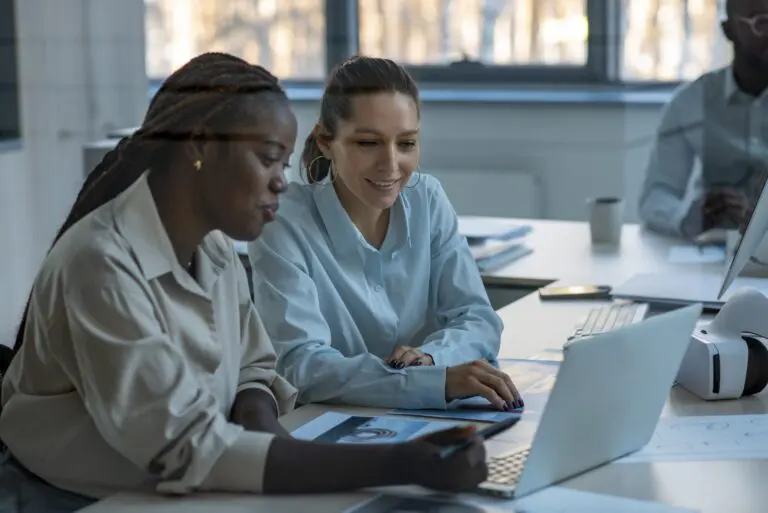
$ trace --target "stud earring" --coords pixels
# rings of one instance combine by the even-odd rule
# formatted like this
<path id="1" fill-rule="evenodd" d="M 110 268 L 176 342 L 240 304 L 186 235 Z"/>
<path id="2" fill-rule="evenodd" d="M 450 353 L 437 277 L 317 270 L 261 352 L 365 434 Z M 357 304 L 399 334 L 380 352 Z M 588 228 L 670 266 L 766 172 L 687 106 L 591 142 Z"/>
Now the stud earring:
<path id="1" fill-rule="evenodd" d="M 193 164 L 194 168 L 198 171 L 200 171 L 202 168 L 202 161 L 200 160 L 196 160 Z"/>

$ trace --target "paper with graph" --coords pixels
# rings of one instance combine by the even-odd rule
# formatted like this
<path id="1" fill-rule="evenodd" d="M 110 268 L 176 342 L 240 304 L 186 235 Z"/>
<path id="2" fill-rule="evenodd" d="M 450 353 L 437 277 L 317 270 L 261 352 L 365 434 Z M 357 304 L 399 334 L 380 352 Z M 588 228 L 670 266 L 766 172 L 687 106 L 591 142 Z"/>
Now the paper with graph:
<path id="1" fill-rule="evenodd" d="M 661 418 L 652 439 L 643 449 L 620 460 L 618 462 L 679 461 L 726 460 L 749 459 L 768 459 L 768 415 L 731 415 L 711 416 L 667 417 Z"/>

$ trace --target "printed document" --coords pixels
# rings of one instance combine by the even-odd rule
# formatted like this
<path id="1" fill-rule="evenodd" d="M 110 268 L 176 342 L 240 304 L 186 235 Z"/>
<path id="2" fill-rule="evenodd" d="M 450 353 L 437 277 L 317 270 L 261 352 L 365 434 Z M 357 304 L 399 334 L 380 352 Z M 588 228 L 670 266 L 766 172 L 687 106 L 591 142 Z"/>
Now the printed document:
<path id="1" fill-rule="evenodd" d="M 617 462 L 684 461 L 754 459 L 768 459 L 768 414 L 759 415 L 731 415 L 676 417 L 665 417 L 661 418 L 651 441 L 642 449 L 619 460 Z"/>
<path id="2" fill-rule="evenodd" d="M 356 416 L 332 412 L 327 412 L 293 431 L 292 435 L 298 439 L 337 443 L 353 443 L 360 444 L 404 442 L 437 431 L 453 427 L 456 423 L 408 419 L 404 418 L 382 416 L 378 417 Z"/>

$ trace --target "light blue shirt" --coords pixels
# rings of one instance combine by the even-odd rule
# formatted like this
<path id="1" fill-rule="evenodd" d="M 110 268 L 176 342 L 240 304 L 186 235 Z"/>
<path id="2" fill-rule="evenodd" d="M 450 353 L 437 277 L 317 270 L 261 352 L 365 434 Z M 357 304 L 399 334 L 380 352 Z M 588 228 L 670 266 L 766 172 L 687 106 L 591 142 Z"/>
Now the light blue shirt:
<path id="1" fill-rule="evenodd" d="M 326 182 L 312 185 L 292 183 L 282 197 L 277 220 L 266 227 L 260 238 L 248 247 L 253 266 L 255 304 L 278 353 L 277 371 L 300 390 L 299 402 L 328 402 L 388 408 L 445 408 L 446 367 L 481 359 L 496 361 L 503 324 L 490 304 L 478 270 L 464 238 L 458 232 L 458 218 L 439 182 L 432 176 L 414 175 L 392 208 L 387 235 L 380 249 L 370 246 L 355 226 L 339 201 L 333 185 Z M 435 365 L 392 370 L 384 361 L 397 345 L 417 346 L 433 357 Z"/>
<path id="2" fill-rule="evenodd" d="M 728 66 L 703 75 L 696 80 L 680 86 L 664 109 L 652 149 L 640 198 L 639 213 L 645 224 L 658 231 L 692 238 L 701 232 L 701 226 L 684 226 L 684 221 L 690 210 L 707 188 L 727 185 L 742 190 L 750 201 L 756 202 L 763 188 L 768 172 L 768 90 L 755 99 L 739 89 L 733 76 L 732 68 Z M 727 222 L 721 228 L 736 228 Z"/>

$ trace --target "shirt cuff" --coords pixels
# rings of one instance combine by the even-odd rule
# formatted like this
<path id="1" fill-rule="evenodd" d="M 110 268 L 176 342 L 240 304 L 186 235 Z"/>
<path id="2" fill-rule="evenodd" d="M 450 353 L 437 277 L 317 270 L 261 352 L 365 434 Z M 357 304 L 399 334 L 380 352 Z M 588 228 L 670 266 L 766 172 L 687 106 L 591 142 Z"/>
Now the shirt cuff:
<path id="1" fill-rule="evenodd" d="M 247 431 L 242 431 L 239 436 L 221 455 L 212 468 L 202 487 L 205 490 L 218 492 L 262 493 L 267 458 L 270 447 L 275 435 L 270 433 Z"/>
<path id="2" fill-rule="evenodd" d="M 406 374 L 406 389 L 413 399 L 415 403 L 410 409 L 447 409 L 445 386 L 446 378 L 446 367 L 434 365 L 436 366 L 430 366 L 408 367 Z"/>

